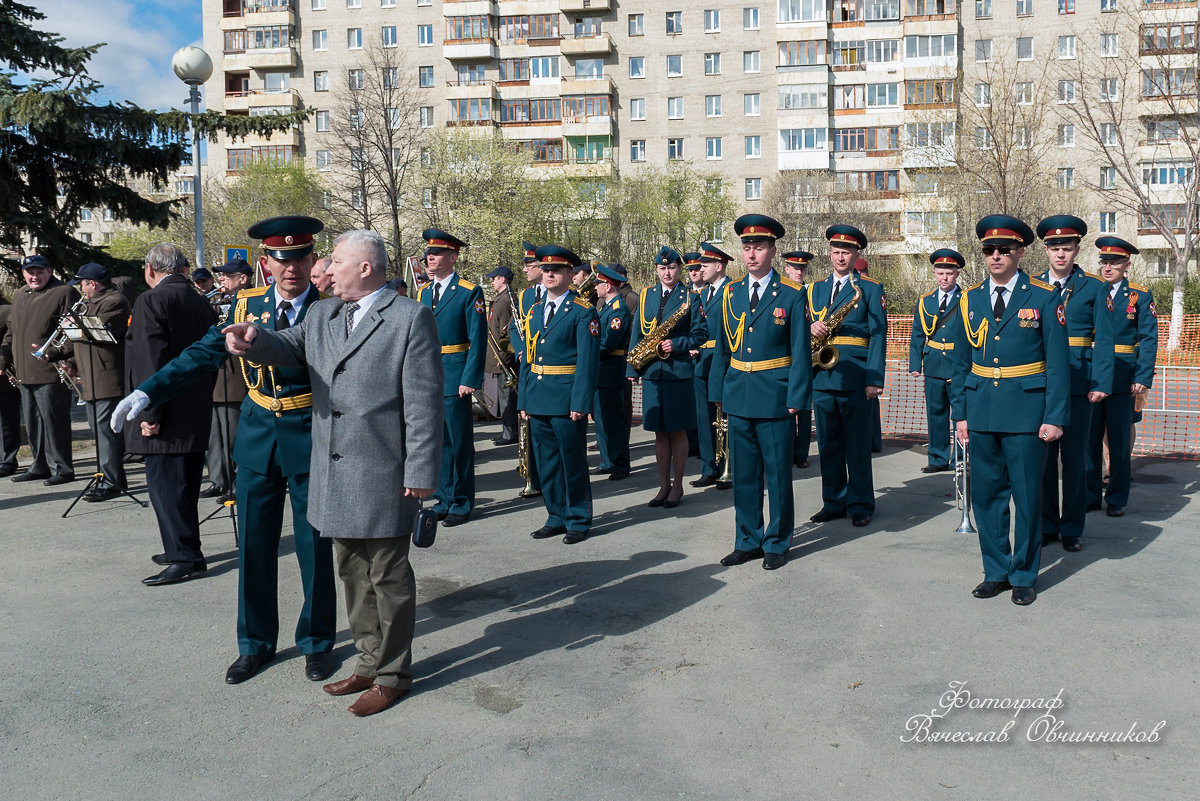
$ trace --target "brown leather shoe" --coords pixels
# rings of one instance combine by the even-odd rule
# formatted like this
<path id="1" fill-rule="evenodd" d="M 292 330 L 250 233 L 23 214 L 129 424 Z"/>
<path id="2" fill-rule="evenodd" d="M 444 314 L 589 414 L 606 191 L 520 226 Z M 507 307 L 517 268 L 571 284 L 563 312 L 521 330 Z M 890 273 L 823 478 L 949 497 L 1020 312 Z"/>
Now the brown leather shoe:
<path id="1" fill-rule="evenodd" d="M 331 695 L 338 696 L 361 692 L 371 687 L 374 679 L 356 674 L 352 674 L 349 678 L 323 685 L 322 689 L 327 693 Z"/>
<path id="2" fill-rule="evenodd" d="M 374 683 L 370 688 L 359 697 L 347 710 L 358 717 L 366 717 L 384 711 L 398 701 L 408 691 L 391 688 Z"/>

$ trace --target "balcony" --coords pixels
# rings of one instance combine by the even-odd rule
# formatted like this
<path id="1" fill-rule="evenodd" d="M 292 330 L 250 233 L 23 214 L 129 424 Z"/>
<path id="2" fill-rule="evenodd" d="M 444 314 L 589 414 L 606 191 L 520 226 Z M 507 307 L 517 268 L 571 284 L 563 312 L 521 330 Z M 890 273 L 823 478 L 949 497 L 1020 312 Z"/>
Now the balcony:
<path id="1" fill-rule="evenodd" d="M 248 90 L 242 91 L 225 91 L 224 96 L 223 109 L 225 113 L 246 113 L 249 108 L 249 98 L 254 93 Z"/>
<path id="2" fill-rule="evenodd" d="M 497 8 L 494 0 L 443 0 L 443 14 L 448 17 L 497 15 Z"/>
<path id="3" fill-rule="evenodd" d="M 565 36 L 562 40 L 560 46 L 562 54 L 569 56 L 602 56 L 611 53 L 613 49 L 612 37 L 606 33 L 588 33 L 578 36 Z"/>
<path id="4" fill-rule="evenodd" d="M 300 106 L 300 96 L 294 89 L 280 91 L 252 90 L 246 98 L 246 105 L 247 109 L 270 107 L 285 107 L 292 111 L 297 110 Z"/>
<path id="5" fill-rule="evenodd" d="M 486 79 L 464 78 L 447 81 L 447 89 L 445 95 L 446 99 L 479 98 L 487 97 L 498 100 L 499 95 L 495 81 Z"/>
<path id="6" fill-rule="evenodd" d="M 470 60 L 493 59 L 498 58 L 498 48 L 493 38 L 483 38 L 485 39 L 443 40 L 443 57 L 449 60 Z"/>
<path id="7" fill-rule="evenodd" d="M 567 137 L 613 137 L 613 119 L 610 115 L 582 117 L 564 116 L 562 120 L 562 136 Z"/>
<path id="8" fill-rule="evenodd" d="M 260 71 L 269 70 L 294 69 L 297 64 L 297 53 L 293 46 L 265 49 L 251 48 L 246 50 L 244 57 L 246 66 Z"/>
<path id="9" fill-rule="evenodd" d="M 614 162 L 611 156 L 596 158 L 577 157 L 569 154 L 562 165 L 564 177 L 576 179 L 585 178 L 598 178 L 609 177 L 614 174 Z"/>
<path id="10" fill-rule="evenodd" d="M 559 5 L 560 10 L 565 13 L 584 12 L 606 12 L 610 10 L 611 6 L 610 0 L 560 0 Z"/>
<path id="11" fill-rule="evenodd" d="M 301 131 L 297 128 L 290 128 L 286 130 L 263 135 L 252 133 L 247 135 L 245 139 L 238 142 L 238 146 L 255 148 L 266 147 L 286 147 L 299 148 L 301 141 Z"/>
<path id="12" fill-rule="evenodd" d="M 608 74 L 595 77 L 587 78 L 562 78 L 561 93 L 565 95 L 583 95 L 612 94 L 614 90 L 613 80 Z"/>

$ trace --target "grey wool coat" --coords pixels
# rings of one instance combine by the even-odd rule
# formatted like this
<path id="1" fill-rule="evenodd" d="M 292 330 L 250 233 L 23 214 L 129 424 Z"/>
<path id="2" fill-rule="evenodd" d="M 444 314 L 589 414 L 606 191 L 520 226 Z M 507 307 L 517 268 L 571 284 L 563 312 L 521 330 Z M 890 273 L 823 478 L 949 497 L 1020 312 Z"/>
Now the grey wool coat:
<path id="1" fill-rule="evenodd" d="M 418 506 L 417 499 L 403 496 L 404 487 L 433 488 L 437 487 L 443 434 L 442 367 L 438 335 L 432 312 L 425 306 L 388 290 L 376 299 L 347 340 L 343 300 L 331 298 L 314 303 L 299 326 L 277 332 L 261 327 L 246 357 L 254 362 L 286 366 L 308 366 L 313 392 L 312 449 L 308 506 L 308 520 L 326 537 L 353 539 L 395 538 L 411 534 Z"/>

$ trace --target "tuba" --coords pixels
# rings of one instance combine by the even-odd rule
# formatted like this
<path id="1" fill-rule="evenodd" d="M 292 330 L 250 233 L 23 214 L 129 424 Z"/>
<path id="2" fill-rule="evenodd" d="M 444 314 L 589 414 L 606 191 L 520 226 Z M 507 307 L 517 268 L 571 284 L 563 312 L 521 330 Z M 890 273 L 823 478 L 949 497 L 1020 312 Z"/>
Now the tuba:
<path id="1" fill-rule="evenodd" d="M 839 328 L 851 311 L 855 309 L 861 300 L 862 292 L 857 282 L 853 280 L 854 295 L 850 301 L 844 304 L 823 321 L 827 328 L 827 333 L 822 337 L 811 337 L 812 365 L 815 369 L 832 370 L 839 361 L 840 355 L 838 347 L 832 343 Z"/>
<path id="2" fill-rule="evenodd" d="M 648 333 L 628 352 L 627 363 L 640 372 L 652 363 L 656 357 L 660 359 L 667 359 L 669 355 L 661 349 L 662 343 L 668 336 L 671 331 L 690 311 L 691 301 L 689 297 L 678 309 L 661 322 L 654 320 Z"/>

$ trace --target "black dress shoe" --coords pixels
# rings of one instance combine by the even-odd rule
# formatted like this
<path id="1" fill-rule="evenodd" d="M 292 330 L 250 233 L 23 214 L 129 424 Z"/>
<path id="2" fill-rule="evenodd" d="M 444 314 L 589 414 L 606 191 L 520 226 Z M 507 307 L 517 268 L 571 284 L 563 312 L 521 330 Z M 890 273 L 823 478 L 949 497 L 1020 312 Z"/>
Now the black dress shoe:
<path id="1" fill-rule="evenodd" d="M 206 570 L 206 565 L 194 565 L 179 563 L 171 563 L 160 573 L 142 580 L 143 585 L 156 586 L 182 582 Z"/>
<path id="2" fill-rule="evenodd" d="M 84 500 L 88 502 L 101 502 L 109 500 L 116 497 L 121 494 L 121 489 L 111 482 L 101 480 L 93 489 L 93 490 L 84 496 Z"/>
<path id="3" fill-rule="evenodd" d="M 1013 587 L 1011 598 L 1013 604 L 1020 605 L 1028 605 L 1033 603 L 1036 599 L 1036 593 L 1033 587 Z"/>
<path id="4" fill-rule="evenodd" d="M 333 674 L 338 667 L 336 659 L 328 652 L 305 654 L 305 677 L 312 681 L 323 681 Z"/>
<path id="5" fill-rule="evenodd" d="M 729 490 L 732 486 L 732 482 L 728 481 L 716 481 L 716 488 L 719 490 Z"/>
<path id="6" fill-rule="evenodd" d="M 224 681 L 228 684 L 239 684 L 254 676 L 263 666 L 273 660 L 275 656 L 275 650 L 262 654 L 253 654 L 241 655 L 228 667 Z"/>
<path id="7" fill-rule="evenodd" d="M 673 500 L 669 499 L 665 499 L 662 503 L 662 507 L 666 509 L 675 508 L 679 506 L 682 501 L 683 493 L 681 492 L 679 497 Z"/>
<path id="8" fill-rule="evenodd" d="M 711 486 L 717 484 L 717 477 L 712 475 L 702 475 L 697 479 L 690 482 L 690 485 L 697 488 L 701 488 Z"/>
<path id="9" fill-rule="evenodd" d="M 1043 546 L 1051 544 L 1059 539 L 1059 532 L 1044 532 L 1043 535 L 1042 542 Z"/>
<path id="10" fill-rule="evenodd" d="M 587 539 L 589 535 L 587 531 L 568 531 L 563 539 L 563 543 L 569 545 L 581 542 Z"/>
<path id="11" fill-rule="evenodd" d="M 764 570 L 773 570 L 778 569 L 786 564 L 786 554 L 769 553 L 764 555 L 762 566 Z"/>
<path id="12" fill-rule="evenodd" d="M 811 522 L 821 523 L 837 519 L 846 518 L 846 512 L 834 512 L 823 509 L 810 517 Z"/>
<path id="13" fill-rule="evenodd" d="M 1104 507 L 1099 503 L 1088 503 L 1086 508 L 1086 512 L 1100 511 Z"/>
<path id="14" fill-rule="evenodd" d="M 13 475 L 16 471 L 16 467 L 12 465 L 0 465 L 0 477 L 5 477 Z"/>
<path id="15" fill-rule="evenodd" d="M 1121 517 L 1125 515 L 1125 506 L 1119 506 L 1109 505 L 1106 510 L 1106 515 L 1110 517 Z"/>
<path id="16" fill-rule="evenodd" d="M 1074 552 L 1079 552 L 1082 548 L 1082 539 L 1079 537 L 1064 537 L 1062 540 L 1062 546 L 1065 551 Z"/>
<path id="17" fill-rule="evenodd" d="M 606 468 L 601 466 L 591 469 L 589 472 L 590 475 L 608 475 L 613 472 L 612 468 Z"/>
<path id="18" fill-rule="evenodd" d="M 647 503 L 647 507 L 654 508 L 662 507 L 665 502 L 665 496 L 661 498 L 656 497 Z"/>
<path id="19" fill-rule="evenodd" d="M 809 467 L 809 460 L 805 459 L 803 460 L 794 460 L 793 465 L 798 468 L 804 469 Z"/>
<path id="20" fill-rule="evenodd" d="M 217 503 L 223 505 L 230 502 L 235 502 L 236 496 L 234 492 L 230 491 L 223 494 L 216 498 Z"/>
<path id="21" fill-rule="evenodd" d="M 27 470 L 12 477 L 11 481 L 15 483 L 30 481 L 41 479 L 47 479 L 50 474 L 48 473 L 33 473 Z"/>
<path id="22" fill-rule="evenodd" d="M 444 521 L 449 514 L 446 512 L 436 512 L 437 519 L 440 521 Z"/>
<path id="23" fill-rule="evenodd" d="M 619 481 L 628 478 L 630 474 L 629 471 L 620 471 L 618 472 L 613 472 L 608 475 L 608 480 L 613 481 Z"/>
<path id="24" fill-rule="evenodd" d="M 56 486 L 66 484 L 75 481 L 75 475 L 72 473 L 62 473 L 52 475 L 43 481 L 44 486 Z"/>
<path id="25" fill-rule="evenodd" d="M 207 487 L 200 492 L 198 497 L 203 498 L 216 498 L 226 493 L 225 489 L 211 482 Z"/>
<path id="26" fill-rule="evenodd" d="M 443 527 L 453 527 L 461 525 L 467 522 L 469 518 L 469 515 L 454 514 L 452 513 L 446 515 L 442 522 Z"/>
<path id="27" fill-rule="evenodd" d="M 152 562 L 157 565 L 166 566 L 171 564 L 171 563 L 165 554 L 154 554 L 151 558 Z"/>
<path id="28" fill-rule="evenodd" d="M 920 469 L 922 473 L 929 474 L 937 473 L 947 471 L 950 469 L 950 465 L 928 465 Z"/>
<path id="29" fill-rule="evenodd" d="M 994 597 L 1012 588 L 1008 581 L 983 581 L 972 591 L 972 595 L 977 598 L 985 599 Z"/>
<path id="30" fill-rule="evenodd" d="M 543 527 L 531 533 L 531 537 L 535 539 L 545 539 L 568 533 L 565 527 L 561 527 L 543 526 Z"/>
<path id="31" fill-rule="evenodd" d="M 859 513 L 852 516 L 852 525 L 856 527 L 865 527 L 871 522 L 872 516 L 868 514 Z"/>
<path id="32" fill-rule="evenodd" d="M 735 550 L 721 559 L 720 564 L 724 566 L 737 566 L 758 558 L 764 558 L 764 551 L 760 548 L 756 548 L 750 551 Z"/>

